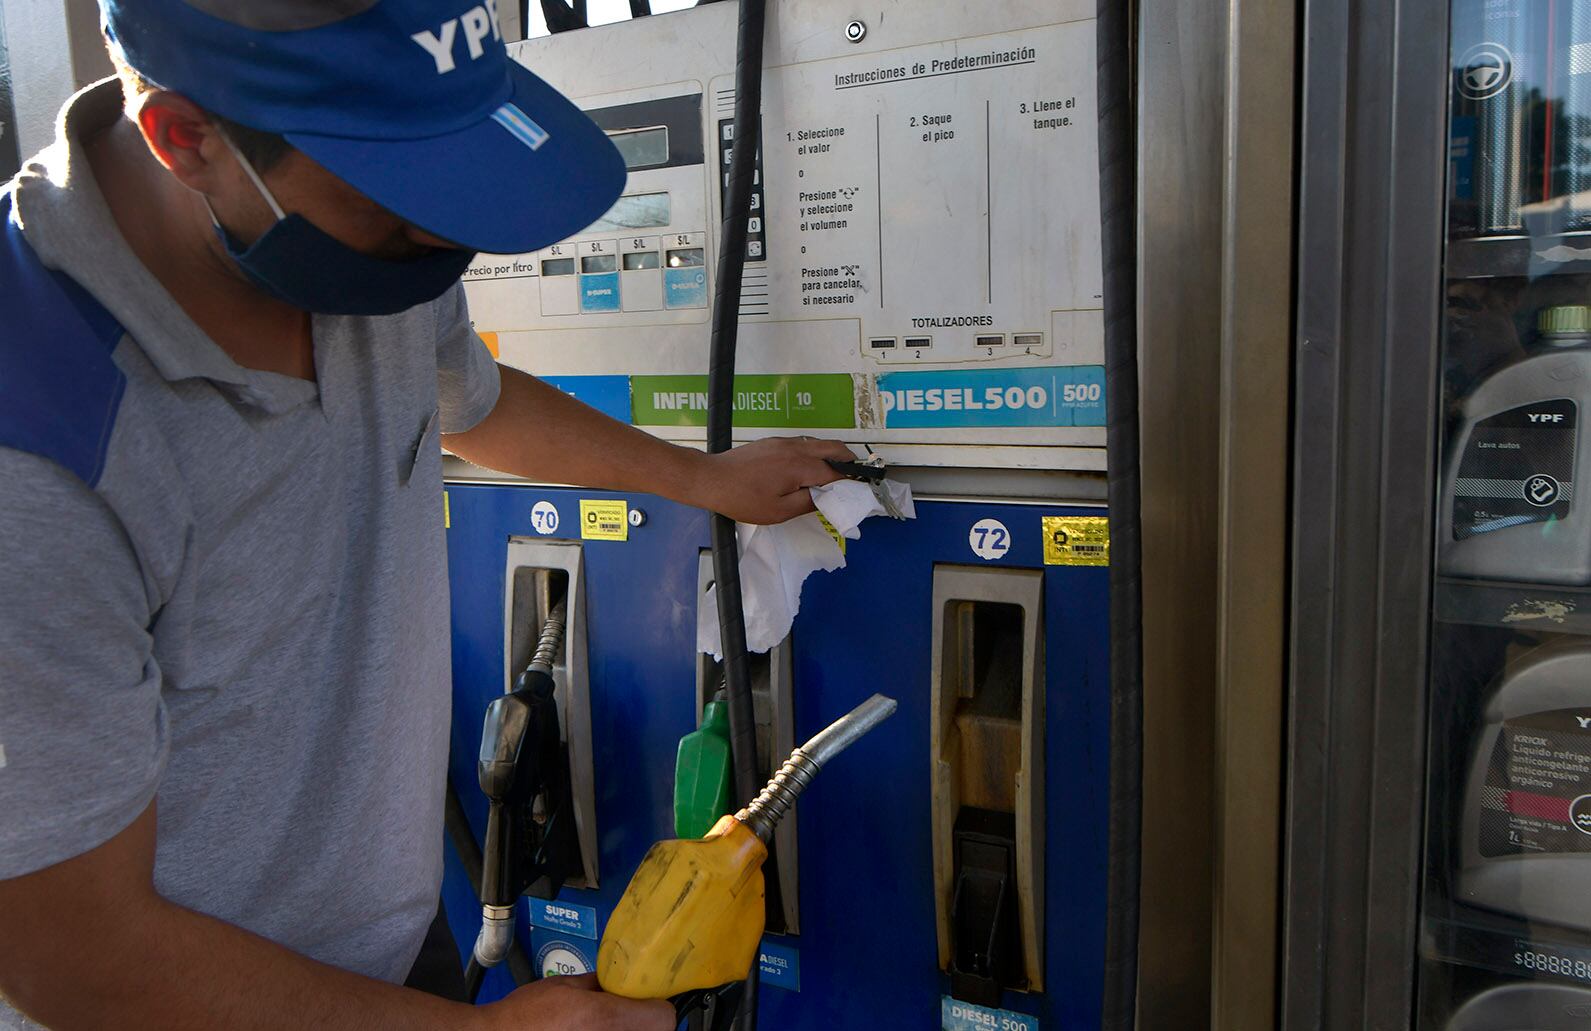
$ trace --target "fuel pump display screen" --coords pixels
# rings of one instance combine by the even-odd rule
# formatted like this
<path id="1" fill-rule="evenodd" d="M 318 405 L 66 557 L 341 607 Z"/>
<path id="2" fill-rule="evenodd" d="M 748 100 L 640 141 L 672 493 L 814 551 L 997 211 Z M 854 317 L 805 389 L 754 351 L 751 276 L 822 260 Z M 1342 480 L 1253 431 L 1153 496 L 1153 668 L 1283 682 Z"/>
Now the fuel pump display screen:
<path id="1" fill-rule="evenodd" d="M 596 232 L 665 227 L 671 224 L 670 196 L 666 193 L 649 193 L 622 197 L 587 231 Z"/>
<path id="2" fill-rule="evenodd" d="M 669 156 L 668 131 L 666 125 L 650 128 L 610 132 L 610 138 L 625 160 L 626 167 L 632 169 L 656 166 L 665 163 Z"/>

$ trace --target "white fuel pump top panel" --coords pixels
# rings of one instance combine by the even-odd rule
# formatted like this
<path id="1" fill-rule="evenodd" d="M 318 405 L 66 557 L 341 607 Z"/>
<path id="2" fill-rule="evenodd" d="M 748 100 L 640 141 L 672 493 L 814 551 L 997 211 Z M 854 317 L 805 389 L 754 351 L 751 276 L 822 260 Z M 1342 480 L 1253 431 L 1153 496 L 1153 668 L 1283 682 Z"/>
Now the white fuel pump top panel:
<path id="1" fill-rule="evenodd" d="M 1070 0 L 1029 0 L 973 5 L 773 0 L 766 39 L 762 138 L 748 236 L 737 369 L 737 439 L 800 431 L 913 449 L 929 465 L 1094 469 L 1103 467 L 1104 386 L 1093 4 Z M 513 44 L 513 56 L 580 103 L 614 138 L 631 168 L 624 196 L 601 221 L 568 241 L 530 255 L 481 255 L 465 275 L 472 317 L 504 362 L 533 372 L 606 411 L 671 440 L 704 440 L 709 328 L 733 110 L 736 4 L 714 5 Z"/>

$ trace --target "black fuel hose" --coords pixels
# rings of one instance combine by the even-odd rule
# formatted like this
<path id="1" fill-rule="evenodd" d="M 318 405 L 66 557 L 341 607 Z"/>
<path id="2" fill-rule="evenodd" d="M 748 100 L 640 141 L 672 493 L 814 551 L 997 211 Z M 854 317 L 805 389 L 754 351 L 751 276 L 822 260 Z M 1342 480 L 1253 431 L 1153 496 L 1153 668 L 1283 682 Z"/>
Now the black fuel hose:
<path id="1" fill-rule="evenodd" d="M 1138 372 L 1136 318 L 1136 160 L 1133 79 L 1133 5 L 1127 0 L 1098 0 L 1097 42 L 1098 131 L 1102 219 L 1104 340 L 1107 401 L 1107 491 L 1110 537 L 1110 725 L 1107 923 L 1101 1027 L 1110 1031 L 1130 1031 L 1134 1027 L 1137 987 L 1142 777 L 1142 643 Z"/>
<path id="2" fill-rule="evenodd" d="M 765 0 L 740 0 L 731 158 L 723 206 L 717 272 L 712 312 L 708 391 L 707 450 L 716 454 L 732 448 L 734 384 L 740 300 L 757 144 L 760 134 L 760 108 Z M 711 516 L 712 555 L 725 675 L 736 806 L 748 804 L 763 786 L 756 765 L 755 717 L 752 699 L 735 522 L 721 513 Z M 759 962 L 754 961 L 747 977 L 739 1027 L 745 1031 L 756 1028 Z"/>
<path id="3" fill-rule="evenodd" d="M 589 26 L 585 0 L 573 0 L 573 4 L 558 0 L 540 0 L 540 7 L 550 34 L 590 27 Z M 526 26 L 530 24 L 528 16 L 528 0 L 522 6 L 521 25 Z"/>
<path id="4" fill-rule="evenodd" d="M 466 1000 L 473 1005 L 477 1002 L 485 978 L 485 969 L 472 954 L 465 967 L 464 976 Z"/>

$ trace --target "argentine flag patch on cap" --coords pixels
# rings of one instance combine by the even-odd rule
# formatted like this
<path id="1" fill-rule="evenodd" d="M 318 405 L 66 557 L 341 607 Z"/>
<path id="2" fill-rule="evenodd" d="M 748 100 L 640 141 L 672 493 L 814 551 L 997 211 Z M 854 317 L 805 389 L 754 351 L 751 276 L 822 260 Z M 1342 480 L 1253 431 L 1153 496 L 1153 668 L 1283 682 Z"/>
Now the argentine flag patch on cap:
<path id="1" fill-rule="evenodd" d="M 510 102 L 500 106 L 491 117 L 534 152 L 550 138 L 550 134 L 518 107 Z"/>

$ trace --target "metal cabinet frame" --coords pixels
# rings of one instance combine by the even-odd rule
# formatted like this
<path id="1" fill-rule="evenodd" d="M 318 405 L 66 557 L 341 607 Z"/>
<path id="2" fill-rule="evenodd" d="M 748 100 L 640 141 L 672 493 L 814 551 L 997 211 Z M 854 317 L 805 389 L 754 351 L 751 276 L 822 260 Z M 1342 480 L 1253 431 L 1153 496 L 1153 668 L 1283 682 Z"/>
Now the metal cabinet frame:
<path id="1" fill-rule="evenodd" d="M 1446 0 L 1321 0 L 1304 6 L 1294 394 L 1287 831 L 1284 853 L 1281 1027 L 1289 1030 L 1408 1028 L 1413 1015 L 1425 770 L 1425 739 L 1439 374 L 1448 93 L 1448 8 Z"/>

